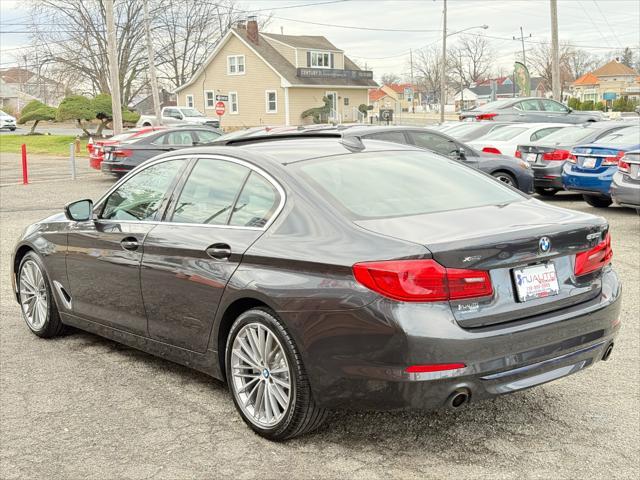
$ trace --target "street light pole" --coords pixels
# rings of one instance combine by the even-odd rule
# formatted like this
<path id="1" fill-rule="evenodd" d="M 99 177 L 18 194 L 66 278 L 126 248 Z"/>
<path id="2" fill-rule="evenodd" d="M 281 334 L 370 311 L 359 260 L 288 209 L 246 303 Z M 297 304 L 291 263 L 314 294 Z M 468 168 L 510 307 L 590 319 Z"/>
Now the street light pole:
<path id="1" fill-rule="evenodd" d="M 447 32 L 447 0 L 443 0 L 444 4 L 443 17 L 443 28 L 441 70 L 440 97 L 440 122 L 443 123 L 444 121 L 445 107 L 446 83 L 446 44 Z"/>

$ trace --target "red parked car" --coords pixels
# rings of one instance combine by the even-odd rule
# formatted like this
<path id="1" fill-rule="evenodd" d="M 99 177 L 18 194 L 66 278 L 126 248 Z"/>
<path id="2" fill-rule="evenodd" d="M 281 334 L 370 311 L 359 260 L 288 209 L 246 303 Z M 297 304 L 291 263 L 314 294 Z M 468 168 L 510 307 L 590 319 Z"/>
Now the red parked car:
<path id="1" fill-rule="evenodd" d="M 122 141 L 134 138 L 140 135 L 154 131 L 166 129 L 164 126 L 152 126 L 150 127 L 134 128 L 122 133 L 107 139 L 101 139 L 88 144 L 87 147 L 89 154 L 89 159 L 90 167 L 101 171 L 101 164 L 103 160 L 104 152 L 104 146 L 111 145 L 116 145 Z"/>

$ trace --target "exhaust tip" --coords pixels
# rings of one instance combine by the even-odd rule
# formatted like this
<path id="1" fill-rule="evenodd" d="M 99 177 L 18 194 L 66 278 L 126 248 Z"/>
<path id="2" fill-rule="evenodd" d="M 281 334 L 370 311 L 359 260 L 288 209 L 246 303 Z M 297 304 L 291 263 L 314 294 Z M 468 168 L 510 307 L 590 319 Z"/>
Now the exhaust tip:
<path id="1" fill-rule="evenodd" d="M 458 389 L 452 393 L 447 402 L 449 407 L 453 409 L 458 409 L 466 405 L 470 400 L 471 392 L 467 389 Z"/>
<path id="2" fill-rule="evenodd" d="M 612 353 L 614 346 L 614 345 L 612 342 L 606 349 L 602 357 L 603 362 L 604 361 L 607 361 L 610 357 Z"/>

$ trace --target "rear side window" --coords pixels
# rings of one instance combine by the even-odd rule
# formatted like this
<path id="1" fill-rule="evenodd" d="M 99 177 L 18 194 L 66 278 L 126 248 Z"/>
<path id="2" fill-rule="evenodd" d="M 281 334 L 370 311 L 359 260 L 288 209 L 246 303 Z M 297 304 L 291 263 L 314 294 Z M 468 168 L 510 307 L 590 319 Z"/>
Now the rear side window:
<path id="1" fill-rule="evenodd" d="M 502 128 L 494 130 L 483 136 L 478 140 L 509 140 L 527 131 L 528 127 L 507 126 L 507 127 Z"/>
<path id="2" fill-rule="evenodd" d="M 365 136 L 364 138 L 368 138 L 368 139 L 384 141 L 402 144 L 406 144 L 407 142 L 404 132 L 400 131 L 390 131 L 386 132 L 381 132 Z"/>
<path id="3" fill-rule="evenodd" d="M 247 167 L 228 161 L 213 159 L 200 159 L 195 166 L 185 184 L 175 205 L 171 221 L 175 222 L 217 225 L 226 225 L 231 215 L 231 210 L 240 191 L 250 171 Z"/>
<path id="4" fill-rule="evenodd" d="M 541 129 L 533 133 L 530 138 L 531 141 L 535 141 L 544 138 L 548 135 L 561 129 L 563 128 L 561 127 L 549 127 L 551 128 L 547 128 Z"/>
<path id="5" fill-rule="evenodd" d="M 268 221 L 278 207 L 280 199 L 280 195 L 273 185 L 261 175 L 253 171 L 250 175 L 235 205 L 229 224 L 234 226 L 263 227 Z"/>
<path id="6" fill-rule="evenodd" d="M 391 151 L 354 154 L 322 158 L 298 163 L 293 166 L 310 185 L 350 218 L 361 219 L 395 217 L 482 206 L 508 203 L 524 199 L 521 195 L 491 178 L 459 163 L 427 152 L 410 151 L 404 152 Z"/>

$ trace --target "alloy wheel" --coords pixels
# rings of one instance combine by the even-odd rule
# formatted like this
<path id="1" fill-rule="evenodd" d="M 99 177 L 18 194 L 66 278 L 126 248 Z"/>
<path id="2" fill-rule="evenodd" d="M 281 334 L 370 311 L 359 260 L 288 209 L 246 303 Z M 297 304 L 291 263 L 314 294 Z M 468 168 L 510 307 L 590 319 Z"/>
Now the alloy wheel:
<path id="1" fill-rule="evenodd" d="M 494 176 L 496 177 L 495 178 L 504 183 L 511 186 L 514 186 L 514 183 L 511 177 L 507 175 L 498 174 Z"/>
<path id="2" fill-rule="evenodd" d="M 20 303 L 26 320 L 31 329 L 36 331 L 42 329 L 46 323 L 49 307 L 49 300 L 44 276 L 38 264 L 32 260 L 27 260 L 22 266 L 20 273 L 19 285 L 20 291 Z"/>
<path id="3" fill-rule="evenodd" d="M 292 376 L 285 352 L 280 342 L 273 332 L 266 326 L 260 323 L 254 322 L 243 326 L 239 331 L 233 341 L 231 356 L 232 382 L 232 390 L 240 407 L 247 418 L 256 425 L 262 428 L 269 428 L 278 424 L 287 413 L 292 396 L 291 380 Z"/>

